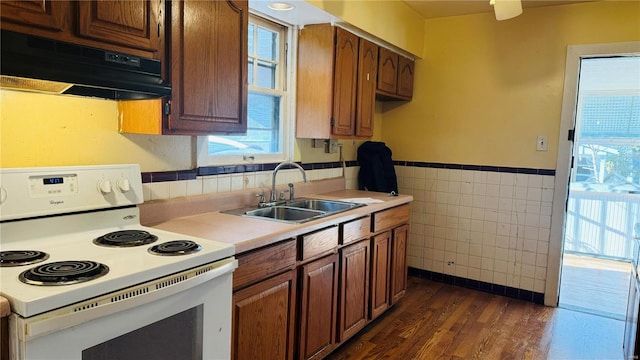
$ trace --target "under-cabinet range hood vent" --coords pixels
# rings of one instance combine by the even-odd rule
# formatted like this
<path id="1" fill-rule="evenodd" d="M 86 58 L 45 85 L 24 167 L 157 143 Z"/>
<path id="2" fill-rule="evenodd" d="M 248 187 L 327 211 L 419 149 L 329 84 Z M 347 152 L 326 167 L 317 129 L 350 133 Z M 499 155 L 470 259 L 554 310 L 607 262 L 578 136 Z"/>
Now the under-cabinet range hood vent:
<path id="1" fill-rule="evenodd" d="M 145 99 L 171 96 L 171 85 L 163 81 L 161 74 L 161 63 L 157 60 L 79 45 L 23 34 L 1 30 L 0 87 L 7 89 L 22 90 L 58 94 L 64 94 L 96 97 L 110 99 Z"/>

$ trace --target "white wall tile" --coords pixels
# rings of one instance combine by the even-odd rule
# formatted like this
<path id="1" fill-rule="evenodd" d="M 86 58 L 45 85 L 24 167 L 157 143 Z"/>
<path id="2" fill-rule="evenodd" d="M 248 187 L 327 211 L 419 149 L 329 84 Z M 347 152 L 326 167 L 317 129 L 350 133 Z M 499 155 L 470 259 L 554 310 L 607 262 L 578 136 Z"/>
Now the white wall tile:
<path id="1" fill-rule="evenodd" d="M 405 184 L 411 184 L 414 200 L 412 207 L 412 226 L 421 226 L 410 233 L 417 239 L 411 240 L 410 256 L 421 257 L 423 261 L 413 258 L 411 262 L 431 271 L 455 275 L 543 293 L 549 244 L 549 233 L 553 191 L 553 176 L 548 176 L 451 169 L 415 168 L 402 179 Z"/>
<path id="2" fill-rule="evenodd" d="M 203 182 L 202 178 L 196 178 L 198 179 L 191 180 L 187 180 L 187 196 L 193 196 L 202 195 L 203 193 Z"/>
<path id="3" fill-rule="evenodd" d="M 169 192 L 170 198 L 185 197 L 187 196 L 187 181 L 185 180 L 183 181 L 173 181 L 169 182 Z"/>

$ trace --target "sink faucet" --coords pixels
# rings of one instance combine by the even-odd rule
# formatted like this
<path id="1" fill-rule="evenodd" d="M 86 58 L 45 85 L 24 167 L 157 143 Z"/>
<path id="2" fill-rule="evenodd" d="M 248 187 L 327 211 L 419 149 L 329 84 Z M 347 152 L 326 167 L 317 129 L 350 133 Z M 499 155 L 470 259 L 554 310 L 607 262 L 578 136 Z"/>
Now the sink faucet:
<path id="1" fill-rule="evenodd" d="M 307 180 L 306 173 L 304 169 L 298 164 L 294 162 L 289 161 L 285 161 L 278 164 L 273 171 L 272 178 L 272 188 L 270 198 L 270 202 L 272 203 L 276 202 L 276 176 L 278 172 L 283 166 L 288 165 L 295 167 L 299 169 L 303 176 L 303 180 L 306 184 Z M 290 198 L 291 196 L 294 193 L 290 193 Z"/>

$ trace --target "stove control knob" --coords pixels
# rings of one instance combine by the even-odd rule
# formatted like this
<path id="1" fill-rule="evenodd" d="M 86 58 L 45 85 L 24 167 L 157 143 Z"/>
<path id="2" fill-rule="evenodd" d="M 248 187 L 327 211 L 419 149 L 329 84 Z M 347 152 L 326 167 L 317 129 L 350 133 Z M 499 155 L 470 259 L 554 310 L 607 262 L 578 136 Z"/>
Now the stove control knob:
<path id="1" fill-rule="evenodd" d="M 7 193 L 5 189 L 0 187 L 0 204 L 4 203 L 7 197 Z"/>
<path id="2" fill-rule="evenodd" d="M 129 191 L 130 189 L 130 184 L 129 180 L 125 178 L 122 178 L 117 181 L 117 186 L 119 190 L 123 193 L 125 193 Z"/>
<path id="3" fill-rule="evenodd" d="M 101 193 L 105 195 L 111 193 L 112 191 L 112 186 L 110 181 L 106 179 L 98 182 L 98 189 Z"/>

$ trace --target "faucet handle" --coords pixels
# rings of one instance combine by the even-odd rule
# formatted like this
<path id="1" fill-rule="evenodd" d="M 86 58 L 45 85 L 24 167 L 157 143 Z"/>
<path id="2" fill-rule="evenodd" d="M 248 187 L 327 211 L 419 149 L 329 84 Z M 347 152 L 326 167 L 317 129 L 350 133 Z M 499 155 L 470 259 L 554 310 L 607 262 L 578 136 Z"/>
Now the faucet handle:
<path id="1" fill-rule="evenodd" d="M 259 198 L 259 205 L 264 204 L 265 202 L 265 198 L 264 191 L 262 191 L 262 192 L 255 195 L 255 196 Z"/>
<path id="2" fill-rule="evenodd" d="M 282 201 L 286 200 L 285 195 L 285 193 L 289 192 L 289 190 L 282 190 L 279 197 L 279 201 Z"/>
<path id="3" fill-rule="evenodd" d="M 294 200 L 294 184 L 292 183 L 288 183 L 289 190 L 289 200 L 292 201 Z"/>

